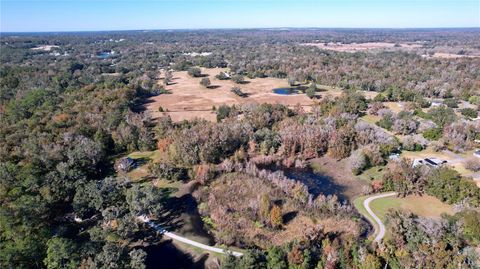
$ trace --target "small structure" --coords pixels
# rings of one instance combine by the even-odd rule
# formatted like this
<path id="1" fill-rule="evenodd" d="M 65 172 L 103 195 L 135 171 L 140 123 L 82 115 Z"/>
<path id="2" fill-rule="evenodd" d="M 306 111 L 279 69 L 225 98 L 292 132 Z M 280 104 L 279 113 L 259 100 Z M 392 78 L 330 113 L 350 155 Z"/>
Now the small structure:
<path id="1" fill-rule="evenodd" d="M 480 159 L 480 149 L 479 149 L 475 150 L 476 151 L 472 154 L 476 157 L 479 157 Z"/>
<path id="2" fill-rule="evenodd" d="M 390 159 L 388 160 L 392 160 L 396 161 L 400 160 L 400 154 L 396 153 L 392 153 L 388 158 Z"/>
<path id="3" fill-rule="evenodd" d="M 129 157 L 125 157 L 116 161 L 115 166 L 115 170 L 118 172 L 127 172 L 131 170 L 134 166 L 135 164 L 135 160 Z"/>
<path id="4" fill-rule="evenodd" d="M 431 105 L 431 107 L 438 107 L 442 105 L 443 103 L 442 101 L 438 100 L 432 100 Z"/>
<path id="5" fill-rule="evenodd" d="M 433 167 L 438 167 L 446 163 L 447 163 L 447 161 L 436 158 L 426 158 L 424 159 L 415 159 L 413 162 L 412 166 L 415 167 L 421 165 L 427 165 Z"/>

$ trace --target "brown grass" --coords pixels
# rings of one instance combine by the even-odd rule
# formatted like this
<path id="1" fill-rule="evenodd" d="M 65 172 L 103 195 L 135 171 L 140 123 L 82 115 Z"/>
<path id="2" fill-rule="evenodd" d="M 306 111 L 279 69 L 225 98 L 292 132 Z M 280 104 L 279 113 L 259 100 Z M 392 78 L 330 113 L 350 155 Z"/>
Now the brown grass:
<path id="1" fill-rule="evenodd" d="M 298 104 L 304 106 L 307 110 L 314 102 L 304 94 L 286 95 L 280 95 L 272 93 L 272 89 L 282 87 L 288 87 L 287 80 L 275 78 L 260 78 L 250 79 L 246 78 L 247 83 L 239 85 L 230 80 L 219 80 L 214 77 L 226 68 L 214 68 L 210 69 L 202 68 L 202 73 L 208 76 L 211 82 L 212 88 L 206 88 L 200 85 L 201 78 L 194 78 L 188 75 L 186 71 L 173 72 L 173 84 L 166 87 L 172 94 L 164 94 L 150 98 L 149 102 L 146 106 L 154 118 L 164 115 L 170 115 L 173 121 L 189 120 L 197 117 L 206 119 L 211 121 L 215 121 L 216 115 L 212 109 L 213 105 L 217 108 L 222 105 L 233 105 L 249 103 L 269 103 L 273 104 L 277 103 L 292 107 Z M 340 89 L 331 87 L 320 86 L 321 90 L 317 95 L 324 96 L 328 95 L 333 96 L 338 96 L 342 93 Z M 234 86 L 239 86 L 241 90 L 250 95 L 246 98 L 242 98 L 229 91 Z M 165 112 L 159 112 L 159 107 L 162 107 Z"/>
<path id="2" fill-rule="evenodd" d="M 423 44 L 415 43 L 401 43 L 399 47 L 395 47 L 395 43 L 381 42 L 369 42 L 365 43 L 352 43 L 348 44 L 336 43 L 329 43 L 325 45 L 325 43 L 307 43 L 301 44 L 307 46 L 314 46 L 319 48 L 324 49 L 342 52 L 353 52 L 370 50 L 379 49 L 390 49 L 407 50 L 411 50 L 421 48 Z"/>

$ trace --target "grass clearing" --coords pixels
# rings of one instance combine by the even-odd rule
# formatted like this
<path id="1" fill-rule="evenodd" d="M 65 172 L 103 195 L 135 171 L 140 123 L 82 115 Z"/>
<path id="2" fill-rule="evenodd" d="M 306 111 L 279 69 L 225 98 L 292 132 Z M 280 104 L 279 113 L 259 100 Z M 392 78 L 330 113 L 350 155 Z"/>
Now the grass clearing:
<path id="1" fill-rule="evenodd" d="M 363 171 L 363 173 L 357 176 L 358 178 L 367 182 L 371 182 L 373 180 L 378 180 L 382 179 L 385 172 L 385 167 L 383 166 L 375 166 Z"/>
<path id="2" fill-rule="evenodd" d="M 298 103 L 308 111 L 315 102 L 302 93 L 289 95 L 281 95 L 273 93 L 272 90 L 276 88 L 284 88 L 289 87 L 288 83 L 286 79 L 273 78 L 257 78 L 251 79 L 245 78 L 245 83 L 241 84 L 236 84 L 231 80 L 220 80 L 215 77 L 218 73 L 228 71 L 228 68 L 201 68 L 202 74 L 210 79 L 211 85 L 208 89 L 200 84 L 201 77 L 192 77 L 188 75 L 186 71 L 173 72 L 173 79 L 171 84 L 165 87 L 171 94 L 164 94 L 157 96 L 151 97 L 145 106 L 154 118 L 169 114 L 173 121 L 190 120 L 194 118 L 201 118 L 212 121 L 216 121 L 216 112 L 211 108 L 223 105 L 234 105 L 250 103 L 269 103 L 274 104 L 278 103 L 291 107 L 295 107 Z M 317 93 L 320 97 L 329 96 L 339 96 L 343 92 L 340 88 L 318 85 L 319 89 Z M 243 98 L 238 96 L 230 91 L 234 85 L 238 87 L 249 96 Z M 165 112 L 159 112 L 160 107 Z"/>
<path id="3" fill-rule="evenodd" d="M 368 123 L 375 125 L 381 118 L 380 116 L 372 115 L 369 114 L 362 116 L 361 119 Z"/>
<path id="4" fill-rule="evenodd" d="M 371 208 L 380 219 L 384 221 L 387 212 L 392 209 L 401 209 L 415 214 L 420 216 L 427 217 L 436 218 L 440 217 L 444 213 L 452 215 L 453 211 L 451 206 L 442 202 L 438 199 L 432 196 L 427 195 L 419 196 L 414 195 L 410 195 L 402 198 L 396 197 L 387 197 L 374 200 L 369 204 Z"/>

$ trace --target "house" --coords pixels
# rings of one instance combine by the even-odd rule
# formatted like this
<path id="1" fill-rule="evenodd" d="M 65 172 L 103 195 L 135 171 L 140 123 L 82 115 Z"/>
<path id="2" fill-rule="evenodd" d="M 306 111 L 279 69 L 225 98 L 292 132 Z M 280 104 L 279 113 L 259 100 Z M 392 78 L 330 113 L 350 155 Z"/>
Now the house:
<path id="1" fill-rule="evenodd" d="M 396 161 L 400 160 L 400 154 L 396 153 L 392 153 L 388 158 L 390 159 L 388 160 L 392 160 Z"/>
<path id="2" fill-rule="evenodd" d="M 413 162 L 412 166 L 415 167 L 421 165 L 427 165 L 433 167 L 438 167 L 446 163 L 447 163 L 447 161 L 436 158 L 426 158 L 424 159 L 415 159 Z"/>
<path id="3" fill-rule="evenodd" d="M 133 168 L 135 164 L 135 160 L 129 157 L 124 157 L 126 158 L 122 158 L 116 161 L 115 166 L 116 171 L 119 172 L 126 172 L 130 171 Z"/>
<path id="4" fill-rule="evenodd" d="M 443 103 L 442 101 L 438 100 L 432 100 L 431 105 L 431 107 L 438 107 L 442 105 Z"/>

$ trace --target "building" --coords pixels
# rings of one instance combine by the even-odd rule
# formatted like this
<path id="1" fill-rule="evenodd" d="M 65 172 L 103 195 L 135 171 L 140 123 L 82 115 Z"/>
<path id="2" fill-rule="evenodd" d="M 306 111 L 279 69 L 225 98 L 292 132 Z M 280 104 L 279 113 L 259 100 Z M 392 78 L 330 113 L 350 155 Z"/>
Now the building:
<path id="1" fill-rule="evenodd" d="M 447 161 L 436 158 L 426 158 L 424 159 L 415 159 L 413 162 L 412 166 L 415 167 L 421 165 L 427 165 L 433 167 L 438 167 L 442 165 L 447 163 Z"/>

